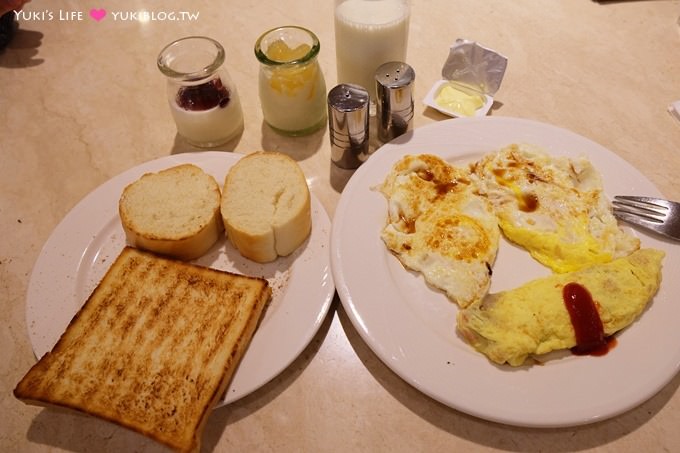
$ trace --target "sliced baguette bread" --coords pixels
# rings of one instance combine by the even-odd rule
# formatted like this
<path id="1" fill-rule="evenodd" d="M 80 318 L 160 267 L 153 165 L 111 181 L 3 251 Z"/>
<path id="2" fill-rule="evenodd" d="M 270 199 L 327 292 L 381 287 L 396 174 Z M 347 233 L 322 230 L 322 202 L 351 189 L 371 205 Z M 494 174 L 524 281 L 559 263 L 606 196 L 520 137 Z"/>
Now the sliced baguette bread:
<path id="1" fill-rule="evenodd" d="M 215 179 L 193 164 L 184 164 L 154 173 L 147 173 L 124 189 L 119 201 L 119 213 L 128 243 L 133 246 L 184 260 L 190 260 L 205 254 L 221 236 L 223 227 L 220 211 L 220 188 Z"/>
<path id="2" fill-rule="evenodd" d="M 271 289 L 266 280 L 205 268 L 126 247 L 121 253 L 83 306 L 75 316 L 51 352 L 46 353 L 28 372 L 14 389 L 14 395 L 26 403 L 40 405 L 56 405 L 77 410 L 135 430 L 178 451 L 198 451 L 204 425 L 214 405 L 223 394 L 254 332 L 271 294 Z"/>
<path id="3" fill-rule="evenodd" d="M 231 242 L 243 256 L 260 263 L 273 261 L 279 256 L 287 256 L 299 247 L 309 235 L 311 230 L 311 208 L 310 195 L 304 174 L 298 164 L 290 157 L 282 153 L 261 151 L 243 157 L 232 167 L 226 176 L 222 193 L 221 212 L 227 236 Z"/>

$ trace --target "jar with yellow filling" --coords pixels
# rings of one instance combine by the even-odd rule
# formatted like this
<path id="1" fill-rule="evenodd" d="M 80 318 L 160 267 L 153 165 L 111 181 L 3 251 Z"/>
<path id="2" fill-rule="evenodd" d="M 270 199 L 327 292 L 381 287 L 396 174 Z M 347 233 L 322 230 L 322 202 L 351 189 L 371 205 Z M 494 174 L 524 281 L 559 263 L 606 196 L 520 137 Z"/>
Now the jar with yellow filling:
<path id="1" fill-rule="evenodd" d="M 325 81 L 317 60 L 320 47 L 319 39 L 309 30 L 295 26 L 286 26 L 267 31 L 255 43 L 255 54 L 260 63 L 259 80 L 259 96 L 265 122 L 277 132 L 287 135 L 304 135 L 316 131 L 326 123 L 326 94 Z"/>
<path id="2" fill-rule="evenodd" d="M 439 106 L 448 110 L 453 111 L 463 116 L 474 116 L 476 111 L 485 104 L 485 97 L 472 89 L 463 85 L 453 82 L 448 82 L 441 85 L 435 96 L 435 103 Z"/>

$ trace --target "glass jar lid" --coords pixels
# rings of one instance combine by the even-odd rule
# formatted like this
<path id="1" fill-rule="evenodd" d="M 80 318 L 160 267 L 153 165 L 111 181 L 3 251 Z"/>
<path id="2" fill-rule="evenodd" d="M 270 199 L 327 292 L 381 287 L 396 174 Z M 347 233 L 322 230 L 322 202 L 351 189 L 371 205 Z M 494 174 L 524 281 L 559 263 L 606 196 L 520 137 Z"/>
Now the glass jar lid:
<path id="1" fill-rule="evenodd" d="M 158 67 L 163 74 L 171 78 L 183 81 L 199 81 L 205 79 L 218 70 L 225 60 L 225 54 L 224 49 L 219 42 L 211 38 L 203 36 L 189 36 L 174 41 L 166 46 L 160 53 L 157 60 Z"/>

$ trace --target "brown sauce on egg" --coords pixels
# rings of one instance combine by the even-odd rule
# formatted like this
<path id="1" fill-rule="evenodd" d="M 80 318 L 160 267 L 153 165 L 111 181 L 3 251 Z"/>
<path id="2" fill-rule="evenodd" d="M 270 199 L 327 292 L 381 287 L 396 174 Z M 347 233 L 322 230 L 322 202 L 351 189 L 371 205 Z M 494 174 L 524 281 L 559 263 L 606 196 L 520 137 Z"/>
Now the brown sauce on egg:
<path id="1" fill-rule="evenodd" d="M 563 299 L 571 320 L 572 325 L 574 329 L 577 343 L 570 351 L 576 355 L 591 355 L 598 356 L 605 355 L 610 349 L 616 345 L 616 341 L 614 337 L 606 337 L 604 331 L 603 325 L 595 304 L 589 291 L 580 284 L 572 282 L 564 286 L 563 291 Z"/>
<path id="2" fill-rule="evenodd" d="M 433 183 L 437 196 L 441 197 L 447 194 L 447 193 L 455 191 L 459 181 L 454 179 L 447 181 L 442 181 L 436 178 L 433 172 L 427 169 L 421 169 L 416 172 L 419 178 L 425 181 Z M 470 183 L 467 181 L 460 181 L 464 183 Z"/>
<path id="3" fill-rule="evenodd" d="M 400 219 L 404 226 L 404 232 L 408 234 L 412 234 L 415 233 L 415 219 L 409 218 L 408 218 L 402 214 L 401 216 L 400 214 Z"/>
<path id="4" fill-rule="evenodd" d="M 530 193 L 523 193 L 519 201 L 519 209 L 524 212 L 534 212 L 538 208 L 539 202 L 537 195 Z"/>
<path id="5" fill-rule="evenodd" d="M 544 182 L 548 182 L 548 181 L 540 176 L 533 172 L 527 172 L 526 177 L 529 183 Z"/>
<path id="6" fill-rule="evenodd" d="M 417 176 L 426 181 L 431 181 L 434 179 L 434 175 L 430 170 L 424 169 L 422 169 L 417 171 Z"/>
<path id="7" fill-rule="evenodd" d="M 436 184 L 435 188 L 438 196 L 442 196 L 450 192 L 454 191 L 456 187 L 459 184 L 455 181 L 450 181 L 448 182 L 441 182 Z"/>

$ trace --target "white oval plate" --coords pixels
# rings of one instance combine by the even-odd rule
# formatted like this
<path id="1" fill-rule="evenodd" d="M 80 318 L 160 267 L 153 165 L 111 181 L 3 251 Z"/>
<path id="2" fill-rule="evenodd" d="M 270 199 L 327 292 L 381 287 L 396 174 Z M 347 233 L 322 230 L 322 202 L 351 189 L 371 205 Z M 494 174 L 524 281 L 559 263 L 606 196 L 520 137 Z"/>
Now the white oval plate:
<path id="1" fill-rule="evenodd" d="M 90 193 L 70 211 L 55 229 L 44 246 L 35 265 L 29 282 L 26 308 L 29 337 L 37 358 L 51 350 L 77 311 L 81 307 L 125 244 L 125 235 L 118 216 L 118 201 L 124 187 L 148 172 L 154 172 L 184 163 L 194 163 L 215 177 L 221 187 L 228 169 L 243 156 L 229 152 L 212 151 L 168 156 L 139 165 L 113 178 Z M 312 231 L 305 243 L 291 255 L 266 264 L 259 264 L 242 257 L 226 239 L 222 239 L 205 255 L 194 262 L 202 265 L 243 274 L 267 278 L 273 289 L 273 298 L 222 400 L 217 407 L 233 402 L 259 388 L 284 370 L 305 348 L 318 330 L 328 311 L 335 291 L 331 273 L 328 251 L 330 221 L 321 203 L 312 194 Z"/>
<path id="2" fill-rule="evenodd" d="M 533 427 L 565 427 L 599 421 L 630 409 L 654 395 L 677 373 L 680 365 L 680 348 L 666 346 L 680 344 L 680 305 L 676 300 L 680 290 L 680 281 L 671 274 L 680 267 L 680 250 L 677 245 L 638 233 L 644 246 L 666 250 L 661 288 L 649 307 L 636 322 L 618 336 L 618 345 L 603 357 L 561 355 L 541 366 L 510 367 L 494 365 L 462 340 L 455 330 L 457 309 L 442 293 L 431 290 L 419 275 L 405 270 L 379 239 L 386 217 L 386 200 L 374 187 L 383 181 L 394 162 L 406 154 L 435 153 L 454 163 L 469 162 L 509 144 L 523 142 L 539 145 L 552 155 L 587 156 L 602 174 L 606 193 L 610 197 L 616 194 L 661 195 L 654 185 L 628 163 L 603 147 L 575 133 L 546 124 L 514 118 L 486 117 L 442 121 L 415 130 L 383 146 L 358 169 L 346 186 L 337 207 L 331 234 L 331 263 L 338 294 L 355 328 L 383 362 L 406 381 L 426 394 L 451 407 L 478 417 L 506 424 Z M 491 292 L 514 288 L 532 279 L 550 273 L 522 250 L 502 240 L 492 279 Z"/>

